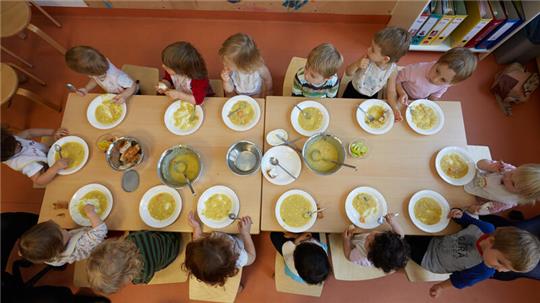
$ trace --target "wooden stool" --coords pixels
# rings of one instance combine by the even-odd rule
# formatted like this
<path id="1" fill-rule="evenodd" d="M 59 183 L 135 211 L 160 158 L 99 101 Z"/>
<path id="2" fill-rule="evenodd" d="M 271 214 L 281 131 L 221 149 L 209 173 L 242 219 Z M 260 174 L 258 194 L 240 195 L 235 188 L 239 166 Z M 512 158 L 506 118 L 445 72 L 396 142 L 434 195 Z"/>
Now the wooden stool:
<path id="1" fill-rule="evenodd" d="M 39 5 L 34 1 L 32 0 L 27 1 L 32 4 L 35 7 L 44 15 L 52 22 L 58 27 L 61 28 L 62 26 L 60 22 L 59 22 L 55 19 L 49 14 Z"/>
<path id="2" fill-rule="evenodd" d="M 291 96 L 292 94 L 292 88 L 296 72 L 302 67 L 304 67 L 307 61 L 307 58 L 293 57 L 290 62 L 288 67 L 284 78 L 282 95 L 285 96 Z"/>
<path id="3" fill-rule="evenodd" d="M 193 276 L 189 276 L 189 299 L 193 300 L 215 302 L 226 302 L 224 303 L 234 302 L 239 289 L 240 284 L 241 280 L 242 270 L 241 268 L 236 276 L 228 278 L 224 286 L 223 287 L 206 285 L 206 283 L 199 281 Z"/>
<path id="4" fill-rule="evenodd" d="M 409 260 L 405 268 L 406 276 L 410 282 L 427 282 L 444 281 L 450 278 L 450 274 L 439 274 L 431 272 L 423 268 L 415 262 L 413 260 Z"/>
<path id="5" fill-rule="evenodd" d="M 156 68 L 126 64 L 122 66 L 122 70 L 127 74 L 134 80 L 139 80 L 140 93 L 143 95 L 156 95 L 156 87 L 159 81 L 159 70 Z"/>
<path id="6" fill-rule="evenodd" d="M 223 87 L 223 83 L 221 79 L 210 79 L 209 81 L 212 89 L 215 94 L 214 97 L 224 97 L 225 95 Z"/>

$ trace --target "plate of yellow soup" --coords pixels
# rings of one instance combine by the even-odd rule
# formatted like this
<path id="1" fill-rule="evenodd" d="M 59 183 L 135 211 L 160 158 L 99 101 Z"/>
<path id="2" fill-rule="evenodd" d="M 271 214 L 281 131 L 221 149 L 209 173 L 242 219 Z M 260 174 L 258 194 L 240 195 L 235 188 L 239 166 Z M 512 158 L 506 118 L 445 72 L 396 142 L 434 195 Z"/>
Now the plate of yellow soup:
<path id="1" fill-rule="evenodd" d="M 224 103 L 222 110 L 222 118 L 227 127 L 235 131 L 246 131 L 254 127 L 259 122 L 261 115 L 261 110 L 259 105 L 255 99 L 245 95 L 239 95 L 231 98 Z"/>
<path id="2" fill-rule="evenodd" d="M 158 228 L 162 228 L 168 226 L 176 221 L 180 214 L 182 207 L 182 199 L 178 191 L 170 187 L 163 185 L 158 185 L 147 190 L 141 199 L 139 206 L 139 214 L 144 223 L 151 227 Z"/>
<path id="3" fill-rule="evenodd" d="M 365 113 L 361 110 L 357 108 L 356 111 L 356 118 L 358 123 L 362 129 L 371 134 L 377 135 L 381 135 L 386 133 L 390 131 L 394 124 L 394 115 L 392 109 L 385 101 L 377 99 L 369 99 L 362 102 L 359 106 L 366 112 L 374 118 L 374 120 L 370 121 Z"/>
<path id="4" fill-rule="evenodd" d="M 448 146 L 439 151 L 436 157 L 435 162 L 436 171 L 443 180 L 452 185 L 461 186 L 466 184 L 473 180 L 476 171 L 474 162 L 472 158 L 466 150 L 462 148 L 454 146 Z"/>
<path id="5" fill-rule="evenodd" d="M 387 214 L 387 204 L 383 195 L 377 190 L 371 187 L 357 187 L 350 192 L 345 201 L 345 209 L 347 216 L 352 223 L 360 228 L 369 229 L 375 228 L 380 225 L 377 219 Z"/>
<path id="6" fill-rule="evenodd" d="M 446 199 L 440 194 L 431 190 L 421 190 L 413 195 L 410 200 L 408 207 L 409 215 L 414 224 L 421 230 L 430 233 L 435 233 L 444 230 L 449 224 L 448 214 L 450 210 L 450 207 Z"/>
<path id="7" fill-rule="evenodd" d="M 72 174 L 80 170 L 86 163 L 88 159 L 89 155 L 89 149 L 88 145 L 82 138 L 75 136 L 67 136 L 61 138 L 51 145 L 51 147 L 48 152 L 47 158 L 49 167 L 51 167 L 60 158 L 60 154 L 55 150 L 55 145 L 60 146 L 62 150 L 61 154 L 63 158 L 68 158 L 70 163 L 68 167 L 59 171 L 58 174 L 63 175 L 67 175 Z"/>
<path id="8" fill-rule="evenodd" d="M 72 197 L 69 204 L 69 213 L 74 222 L 82 226 L 91 226 L 91 223 L 84 209 L 85 204 L 92 204 L 96 213 L 102 220 L 105 220 L 112 210 L 113 202 L 113 197 L 111 191 L 103 185 L 95 183 L 86 185 L 78 189 Z"/>
<path id="9" fill-rule="evenodd" d="M 239 199 L 235 192 L 229 187 L 221 185 L 216 185 L 205 190 L 198 200 L 197 211 L 199 217 L 204 224 L 211 228 L 220 229 L 218 228 L 223 228 L 231 224 L 233 220 L 229 218 L 229 214 L 239 215 L 240 205 Z"/>
<path id="10" fill-rule="evenodd" d="M 420 99 L 412 102 L 408 107 L 406 111 L 406 119 L 409 126 L 416 132 L 423 135 L 433 135 L 439 132 L 443 128 L 445 119 L 444 113 L 439 105 L 432 101 L 424 99 Z"/>
<path id="11" fill-rule="evenodd" d="M 112 99 L 117 95 L 113 94 L 105 94 L 96 97 L 92 100 L 88 106 L 87 111 L 87 119 L 92 126 L 98 129 L 110 129 L 115 127 L 119 125 L 124 119 L 127 113 L 127 107 L 125 103 L 120 104 L 116 104 Z"/>
<path id="12" fill-rule="evenodd" d="M 308 212 L 317 210 L 317 205 L 315 199 L 308 193 L 302 190 L 292 189 L 282 194 L 277 200 L 275 208 L 275 215 L 279 224 L 287 231 L 296 233 L 305 231 L 311 228 L 317 220 L 317 213 L 309 216 Z"/>
<path id="13" fill-rule="evenodd" d="M 297 104 L 297 106 L 293 107 L 291 113 L 291 123 L 294 129 L 300 134 L 307 137 L 326 131 L 329 125 L 330 117 L 328 110 L 320 103 L 315 101 L 304 101 Z M 301 112 L 299 108 L 303 109 Z"/>
<path id="14" fill-rule="evenodd" d="M 164 115 L 164 121 L 167 128 L 171 133 L 178 135 L 189 135 L 197 131 L 201 126 L 203 122 L 204 118 L 204 112 L 201 106 L 196 106 L 190 103 L 182 101 L 176 101 L 171 104 L 167 109 Z"/>

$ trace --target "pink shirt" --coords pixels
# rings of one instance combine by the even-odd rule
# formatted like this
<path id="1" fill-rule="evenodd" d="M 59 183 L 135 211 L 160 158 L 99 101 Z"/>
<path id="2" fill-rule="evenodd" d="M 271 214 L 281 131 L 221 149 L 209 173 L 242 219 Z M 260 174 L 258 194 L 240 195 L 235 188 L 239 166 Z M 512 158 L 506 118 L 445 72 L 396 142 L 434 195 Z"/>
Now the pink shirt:
<path id="1" fill-rule="evenodd" d="M 433 61 L 434 62 L 425 62 L 408 65 L 399 72 L 396 82 L 402 84 L 402 86 L 408 95 L 410 100 L 425 99 L 432 95 L 437 98 L 440 98 L 446 91 L 450 85 L 435 85 L 430 82 L 427 77 L 430 69 L 437 62 Z"/>

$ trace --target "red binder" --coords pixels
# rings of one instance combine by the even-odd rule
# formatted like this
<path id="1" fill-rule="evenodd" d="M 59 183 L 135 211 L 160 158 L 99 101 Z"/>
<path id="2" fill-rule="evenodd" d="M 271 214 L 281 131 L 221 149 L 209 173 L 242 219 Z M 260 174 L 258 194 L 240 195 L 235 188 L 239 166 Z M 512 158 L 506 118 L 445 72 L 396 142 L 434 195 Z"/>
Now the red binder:
<path id="1" fill-rule="evenodd" d="M 493 18 L 490 23 L 483 28 L 480 32 L 464 46 L 468 48 L 473 48 L 485 38 L 494 30 L 506 20 L 506 16 L 502 10 L 502 7 L 499 11 L 500 3 L 493 3 L 494 1 L 479 1 L 480 10 L 485 9 L 492 12 Z"/>

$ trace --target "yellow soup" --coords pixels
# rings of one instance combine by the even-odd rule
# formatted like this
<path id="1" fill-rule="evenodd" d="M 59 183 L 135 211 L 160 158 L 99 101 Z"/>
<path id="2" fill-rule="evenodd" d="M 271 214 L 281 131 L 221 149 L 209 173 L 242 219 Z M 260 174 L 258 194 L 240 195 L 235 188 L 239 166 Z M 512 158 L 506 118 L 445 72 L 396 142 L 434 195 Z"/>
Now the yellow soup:
<path id="1" fill-rule="evenodd" d="M 91 204 L 95 207 L 95 211 L 97 215 L 101 217 L 101 216 L 107 208 L 108 204 L 107 197 L 104 193 L 98 190 L 94 190 L 87 193 L 83 196 L 79 202 L 78 209 L 79 213 L 81 214 L 83 218 L 88 218 L 84 209 L 85 204 Z"/>
<path id="2" fill-rule="evenodd" d="M 366 193 L 360 193 L 354 197 L 353 202 L 353 206 L 356 210 L 360 216 L 359 220 L 362 224 L 366 222 L 366 218 L 372 215 L 377 214 L 378 210 L 378 204 L 374 197 Z"/>
<path id="3" fill-rule="evenodd" d="M 205 206 L 203 211 L 203 215 L 208 218 L 214 220 L 219 221 L 224 219 L 228 217 L 229 213 L 231 213 L 232 209 L 232 201 L 230 197 L 224 194 L 213 194 L 209 199 L 204 202 Z"/>
<path id="4" fill-rule="evenodd" d="M 198 174 L 200 169 L 198 160 L 196 155 L 190 152 L 186 152 L 181 154 L 176 155 L 169 163 L 169 174 L 172 179 L 182 184 L 187 183 L 184 177 L 185 175 L 191 181 L 195 180 Z"/>
<path id="5" fill-rule="evenodd" d="M 237 101 L 232 107 L 229 113 L 233 113 L 229 117 L 230 121 L 234 124 L 239 126 L 243 126 L 248 124 L 254 119 L 255 115 L 255 111 L 253 107 L 249 102 L 245 101 Z"/>
<path id="6" fill-rule="evenodd" d="M 103 102 L 98 106 L 96 107 L 95 114 L 96 119 L 99 123 L 107 125 L 107 124 L 111 124 L 117 121 L 121 116 L 123 112 L 122 104 L 115 104 L 112 100 L 108 100 Z"/>
<path id="7" fill-rule="evenodd" d="M 427 225 L 432 225 L 436 224 L 441 220 L 442 214 L 442 209 L 438 202 L 434 199 L 425 197 L 417 201 L 414 207 L 414 214 L 417 219 L 421 222 Z"/>
<path id="8" fill-rule="evenodd" d="M 149 213 L 154 219 L 159 220 L 165 220 L 172 216 L 174 212 L 176 205 L 174 197 L 168 193 L 159 193 L 151 198 L 148 204 Z"/>
<path id="9" fill-rule="evenodd" d="M 323 138 L 322 138 L 309 145 L 306 151 L 306 159 L 309 165 L 315 170 L 321 172 L 327 172 L 333 170 L 337 165 L 329 160 L 338 161 L 338 150 L 334 145 Z"/>
<path id="10" fill-rule="evenodd" d="M 369 107 L 367 111 L 368 115 L 366 115 L 364 122 L 371 127 L 376 129 L 380 128 L 384 126 L 387 118 L 385 114 L 385 110 L 383 106 L 376 105 L 372 105 L 374 106 Z M 369 115 L 370 115 L 375 119 L 371 122 L 369 121 L 368 116 Z"/>
<path id="11" fill-rule="evenodd" d="M 280 215 L 282 219 L 288 226 L 295 227 L 301 227 L 305 225 L 310 221 L 310 217 L 306 215 L 307 212 L 312 211 L 312 206 L 309 200 L 303 196 L 298 194 L 293 194 L 284 199 L 280 208 Z"/>
<path id="12" fill-rule="evenodd" d="M 430 107 L 423 104 L 420 104 L 411 109 L 412 119 L 415 125 L 419 128 L 424 130 L 428 130 L 433 128 L 438 121 L 438 118 L 433 108 Z"/>
<path id="13" fill-rule="evenodd" d="M 62 157 L 70 160 L 67 169 L 72 169 L 70 168 L 78 167 L 82 162 L 84 158 L 85 154 L 83 145 L 77 142 L 69 142 L 62 144 L 61 149 L 62 149 L 61 153 Z M 57 151 L 55 154 L 55 159 L 57 162 L 60 158 L 60 155 Z"/>
<path id="14" fill-rule="evenodd" d="M 450 177 L 457 179 L 464 177 L 468 172 L 468 165 L 464 159 L 458 154 L 454 153 L 443 156 L 441 160 L 440 165 L 444 173 Z"/>
<path id="15" fill-rule="evenodd" d="M 307 131 L 312 131 L 320 129 L 322 125 L 323 120 L 323 116 L 322 111 L 315 107 L 302 108 L 303 112 L 299 112 L 298 118 L 298 122 L 301 128 Z"/>
<path id="16" fill-rule="evenodd" d="M 186 102 L 180 102 L 180 107 L 175 111 L 173 115 L 174 122 L 174 126 L 182 130 L 189 130 L 193 128 L 198 123 L 199 119 L 198 115 L 195 112 L 195 106 L 190 104 Z"/>

